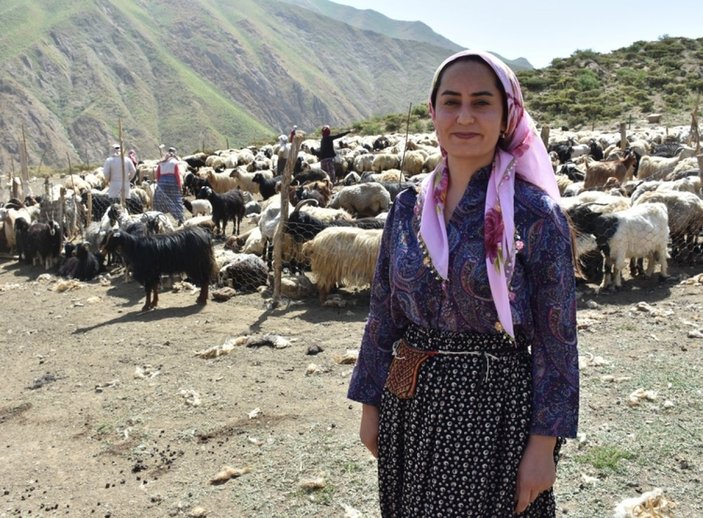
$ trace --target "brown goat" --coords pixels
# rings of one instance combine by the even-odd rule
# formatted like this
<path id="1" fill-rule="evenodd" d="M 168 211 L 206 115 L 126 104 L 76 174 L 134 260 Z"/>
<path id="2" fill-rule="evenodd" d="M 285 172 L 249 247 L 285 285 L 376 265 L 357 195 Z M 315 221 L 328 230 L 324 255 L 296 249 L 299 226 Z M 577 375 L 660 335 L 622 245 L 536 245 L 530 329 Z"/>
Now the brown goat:
<path id="1" fill-rule="evenodd" d="M 636 155 L 630 152 L 626 152 L 625 156 L 620 159 L 610 161 L 598 162 L 590 160 L 586 162 L 586 172 L 584 182 L 584 190 L 591 190 L 603 187 L 608 179 L 612 177 L 617 179 L 621 184 L 632 178 L 633 167 L 636 162 Z"/>

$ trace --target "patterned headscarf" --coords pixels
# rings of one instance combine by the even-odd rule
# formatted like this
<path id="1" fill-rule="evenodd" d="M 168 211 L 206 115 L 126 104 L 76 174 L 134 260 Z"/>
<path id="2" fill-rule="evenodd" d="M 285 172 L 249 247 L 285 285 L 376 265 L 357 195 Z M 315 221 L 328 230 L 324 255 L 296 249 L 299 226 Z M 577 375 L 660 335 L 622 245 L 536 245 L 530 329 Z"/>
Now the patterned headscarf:
<path id="1" fill-rule="evenodd" d="M 544 190 L 553 200 L 559 200 L 560 196 L 546 148 L 537 134 L 533 120 L 524 109 L 521 90 L 517 77 L 501 60 L 486 52 L 466 50 L 455 54 L 444 61 L 437 69 L 432 84 L 431 93 L 439 79 L 442 71 L 458 59 L 468 56 L 477 56 L 487 64 L 497 76 L 505 91 L 507 106 L 507 119 L 505 131 L 495 155 L 486 195 L 484 237 L 489 284 L 499 320 L 495 327 L 514 337 L 509 288 L 514 266 L 515 252 L 523 245 L 516 237 L 514 219 L 514 190 L 515 174 Z M 423 181 L 420 192 L 420 236 L 436 272 L 445 281 L 448 277 L 448 245 L 444 215 L 444 205 L 448 183 L 448 172 L 446 152 L 440 142 L 443 158 L 433 172 Z M 434 107 L 430 96 L 429 109 L 434 116 Z"/>

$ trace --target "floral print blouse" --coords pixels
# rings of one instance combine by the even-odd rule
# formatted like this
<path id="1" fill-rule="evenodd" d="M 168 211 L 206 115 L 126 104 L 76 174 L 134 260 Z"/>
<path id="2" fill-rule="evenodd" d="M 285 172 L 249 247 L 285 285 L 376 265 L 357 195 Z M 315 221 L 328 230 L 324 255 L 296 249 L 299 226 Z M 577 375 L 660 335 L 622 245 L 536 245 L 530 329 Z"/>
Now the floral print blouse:
<path id="1" fill-rule="evenodd" d="M 449 276 L 445 284 L 438 280 L 424 262 L 424 255 L 418 243 L 418 221 L 414 211 L 417 195 L 414 190 L 406 190 L 397 197 L 386 223 L 371 292 L 370 310 L 363 337 L 358 361 L 351 378 L 348 396 L 352 400 L 378 406 L 392 356 L 392 346 L 404 333 L 409 324 L 451 332 L 472 331 L 496 333 L 497 316 L 487 278 L 484 239 L 484 207 L 490 166 L 475 173 L 447 226 L 449 249 Z M 538 188 L 520 179 L 519 174 L 515 181 L 515 227 L 521 240 L 511 281 L 511 307 L 516 334 L 523 334 L 531 345 L 533 384 L 533 405 L 531 433 L 550 436 L 575 437 L 577 428 L 579 395 L 575 284 L 569 225 L 556 203 Z"/>

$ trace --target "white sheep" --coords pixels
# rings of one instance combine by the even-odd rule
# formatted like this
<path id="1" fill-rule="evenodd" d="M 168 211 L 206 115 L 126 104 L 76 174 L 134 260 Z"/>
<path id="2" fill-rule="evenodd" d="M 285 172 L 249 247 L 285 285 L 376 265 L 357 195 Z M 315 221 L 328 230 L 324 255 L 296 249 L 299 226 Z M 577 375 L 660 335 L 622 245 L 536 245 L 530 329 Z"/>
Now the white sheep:
<path id="1" fill-rule="evenodd" d="M 215 193 L 222 194 L 238 187 L 239 183 L 237 179 L 229 175 L 235 171 L 231 172 L 227 170 L 223 172 L 219 173 L 212 170 L 208 170 L 206 176 L 207 181 Z"/>
<path id="2" fill-rule="evenodd" d="M 354 171 L 360 174 L 373 169 L 374 154 L 367 153 L 358 156 L 354 158 L 353 165 L 353 171 Z"/>
<path id="3" fill-rule="evenodd" d="M 647 179 L 663 179 L 668 175 L 673 172 L 677 165 L 684 159 L 695 156 L 695 151 L 694 149 L 683 146 L 675 157 L 670 158 L 654 156 L 644 156 L 640 159 L 637 177 L 642 180 Z"/>
<path id="4" fill-rule="evenodd" d="M 238 187 L 242 190 L 254 194 L 258 194 L 260 190 L 259 184 L 253 181 L 254 176 L 258 173 L 268 179 L 272 179 L 273 175 L 271 171 L 264 171 L 250 172 L 241 167 L 239 167 L 230 172 L 230 176 L 233 181 L 233 188 Z"/>
<path id="5" fill-rule="evenodd" d="M 400 163 L 400 159 L 399 155 L 395 154 L 385 153 L 381 153 L 374 156 L 371 169 L 377 173 L 391 169 L 399 169 Z"/>
<path id="6" fill-rule="evenodd" d="M 373 217 L 389 209 L 391 201 L 390 193 L 381 185 L 377 183 L 372 182 L 370 183 L 362 183 L 355 185 L 343 187 L 334 197 L 331 201 L 329 206 L 333 208 L 343 208 L 356 217 Z"/>
<path id="7" fill-rule="evenodd" d="M 667 207 L 669 232 L 672 242 L 672 248 L 677 252 L 687 245 L 692 246 L 703 227 L 703 200 L 693 193 L 681 191 L 656 190 L 644 193 L 634 202 L 634 206 L 649 203 L 662 203 Z"/>
<path id="8" fill-rule="evenodd" d="M 424 169 L 425 163 L 429 154 L 423 150 L 415 150 L 406 152 L 404 156 L 401 156 L 402 160 L 402 171 L 408 176 L 413 176 L 422 173 Z"/>

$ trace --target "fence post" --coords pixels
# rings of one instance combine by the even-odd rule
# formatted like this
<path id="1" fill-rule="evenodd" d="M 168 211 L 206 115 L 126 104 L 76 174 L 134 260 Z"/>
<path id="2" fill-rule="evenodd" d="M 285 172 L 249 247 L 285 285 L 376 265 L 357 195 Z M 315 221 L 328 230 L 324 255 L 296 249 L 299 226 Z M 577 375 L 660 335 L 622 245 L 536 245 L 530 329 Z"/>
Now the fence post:
<path id="1" fill-rule="evenodd" d="M 619 127 L 620 129 L 621 140 L 620 141 L 620 146 L 621 150 L 623 150 L 627 148 L 627 128 L 625 123 L 621 123 Z"/>
<path id="2" fill-rule="evenodd" d="M 281 292 L 282 256 L 283 231 L 288 220 L 289 198 L 289 193 L 292 174 L 300 147 L 305 135 L 303 131 L 295 130 L 291 147 L 282 176 L 281 189 L 281 205 L 279 221 L 274 234 L 273 247 L 273 267 L 274 273 L 273 291 L 271 307 L 276 308 L 280 302 Z"/>
<path id="3" fill-rule="evenodd" d="M 549 139 L 550 133 L 550 129 L 549 125 L 544 125 L 541 130 L 541 139 L 544 144 L 545 148 L 548 149 Z"/>

